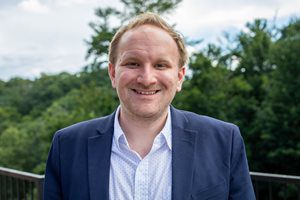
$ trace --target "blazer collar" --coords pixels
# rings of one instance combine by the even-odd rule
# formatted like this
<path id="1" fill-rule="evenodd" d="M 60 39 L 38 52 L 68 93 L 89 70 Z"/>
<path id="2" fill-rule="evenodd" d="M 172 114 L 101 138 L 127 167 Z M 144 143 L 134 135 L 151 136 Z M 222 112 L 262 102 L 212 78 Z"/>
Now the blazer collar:
<path id="1" fill-rule="evenodd" d="M 185 115 L 180 111 L 171 106 L 172 132 L 172 148 L 173 146 L 172 153 L 172 200 L 176 200 L 189 199 L 189 194 L 191 194 L 191 190 L 193 175 L 194 158 L 195 146 L 195 139 L 196 135 L 194 130 L 188 130 L 188 124 L 189 122 Z"/>
<path id="2" fill-rule="evenodd" d="M 110 161 L 112 141 L 114 129 L 114 120 L 115 112 L 110 115 L 101 119 L 99 122 L 97 129 L 98 134 L 94 136 L 88 138 L 88 172 L 90 195 L 90 200 L 100 200 L 98 199 L 109 200 L 109 179 Z"/>

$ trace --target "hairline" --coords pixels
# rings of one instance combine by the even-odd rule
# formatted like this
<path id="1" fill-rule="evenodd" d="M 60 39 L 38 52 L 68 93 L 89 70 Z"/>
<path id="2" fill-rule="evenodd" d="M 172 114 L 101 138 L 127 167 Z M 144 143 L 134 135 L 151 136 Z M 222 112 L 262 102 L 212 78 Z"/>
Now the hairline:
<path id="1" fill-rule="evenodd" d="M 124 35 L 128 32 L 138 28 L 139 27 L 145 25 L 150 25 L 158 28 L 164 31 L 172 38 L 175 43 L 176 44 L 179 57 L 178 64 L 179 68 L 181 68 L 187 63 L 188 59 L 188 55 L 183 39 L 179 33 L 174 30 L 171 26 L 158 15 L 153 13 L 144 13 L 140 15 L 139 15 L 128 24 L 120 28 L 113 37 L 113 38 L 109 46 L 109 62 L 113 64 L 113 66 L 116 62 L 116 60 L 118 53 L 119 44 Z"/>
<path id="2" fill-rule="evenodd" d="M 135 31 L 142 26 L 149 26 L 153 28 L 156 28 L 162 31 L 168 35 L 173 42 L 174 42 L 177 49 L 178 62 L 176 63 L 178 63 L 178 67 L 181 68 L 184 66 L 180 66 L 180 54 L 178 46 L 176 42 L 168 32 L 160 27 L 153 24 L 142 24 L 137 26 L 136 26 L 133 28 L 129 29 L 123 33 L 119 40 L 119 42 L 118 42 L 115 50 L 115 54 L 116 54 L 114 58 L 114 59 L 116 59 L 119 51 L 120 45 L 122 43 L 122 39 L 124 39 L 125 35 L 128 34 L 129 34 Z M 111 63 L 114 65 L 115 64 L 116 60 L 114 60 L 114 63 Z"/>

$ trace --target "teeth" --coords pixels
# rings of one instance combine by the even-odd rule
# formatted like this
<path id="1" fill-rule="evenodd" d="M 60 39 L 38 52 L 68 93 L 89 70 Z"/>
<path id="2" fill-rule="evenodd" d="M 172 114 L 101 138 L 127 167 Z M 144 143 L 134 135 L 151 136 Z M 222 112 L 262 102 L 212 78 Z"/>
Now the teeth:
<path id="1" fill-rule="evenodd" d="M 156 91 L 141 91 L 135 90 L 138 94 L 147 95 L 152 95 L 156 93 Z"/>

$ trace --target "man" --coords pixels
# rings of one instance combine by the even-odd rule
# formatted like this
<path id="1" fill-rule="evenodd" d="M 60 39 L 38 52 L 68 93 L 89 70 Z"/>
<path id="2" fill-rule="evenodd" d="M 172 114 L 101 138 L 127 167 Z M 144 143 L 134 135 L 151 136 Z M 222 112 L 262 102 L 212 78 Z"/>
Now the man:
<path id="1" fill-rule="evenodd" d="M 215 119 L 176 109 L 170 105 L 176 93 L 180 91 L 184 79 L 187 54 L 182 38 L 164 21 L 157 15 L 150 13 L 146 13 L 138 16 L 126 26 L 122 27 L 116 34 L 111 43 L 109 51 L 109 65 L 108 70 L 112 85 L 116 89 L 120 102 L 119 108 L 111 115 L 97 119 L 79 123 L 59 131 L 55 134 L 47 163 L 44 192 L 44 200 L 64 199 L 69 200 L 103 200 L 107 199 L 116 200 L 153 200 L 222 199 L 249 200 L 255 199 L 251 181 L 248 170 L 244 144 L 238 129 L 235 125 L 223 122 Z"/>

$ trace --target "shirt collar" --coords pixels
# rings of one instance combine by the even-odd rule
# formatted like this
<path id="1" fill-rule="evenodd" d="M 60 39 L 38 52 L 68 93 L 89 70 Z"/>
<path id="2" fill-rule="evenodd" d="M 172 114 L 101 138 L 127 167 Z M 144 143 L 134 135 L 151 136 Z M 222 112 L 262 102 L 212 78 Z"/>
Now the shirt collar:
<path id="1" fill-rule="evenodd" d="M 115 143 L 120 150 L 120 143 L 126 144 L 129 147 L 126 137 L 120 125 L 119 120 L 120 106 L 118 106 L 115 116 L 114 121 L 114 139 Z M 165 139 L 168 146 L 171 151 L 172 149 L 172 127 L 171 118 L 170 107 L 169 105 L 167 119 L 163 128 L 160 133 Z"/>
<path id="2" fill-rule="evenodd" d="M 167 119 L 165 124 L 161 132 L 162 134 L 165 138 L 168 146 L 171 151 L 172 149 L 172 128 L 170 107 L 169 105 Z"/>
<path id="3" fill-rule="evenodd" d="M 124 144 L 124 141 L 126 145 L 129 146 L 126 139 L 125 135 L 120 125 L 119 121 L 120 105 L 119 105 L 116 112 L 114 122 L 114 137 L 113 135 L 115 143 L 119 150 L 120 148 L 120 139 L 121 137 Z"/>

